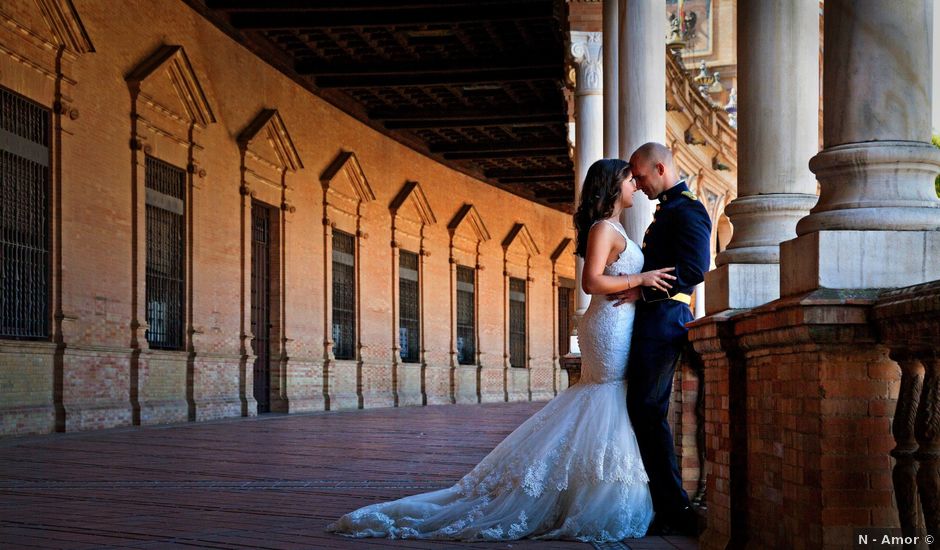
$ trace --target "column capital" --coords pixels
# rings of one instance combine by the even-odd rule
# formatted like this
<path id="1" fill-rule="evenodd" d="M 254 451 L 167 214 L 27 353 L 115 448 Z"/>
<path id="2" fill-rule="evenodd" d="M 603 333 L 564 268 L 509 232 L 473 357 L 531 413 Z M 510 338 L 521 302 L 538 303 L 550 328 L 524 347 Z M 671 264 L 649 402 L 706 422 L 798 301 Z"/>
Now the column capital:
<path id="1" fill-rule="evenodd" d="M 596 32 L 571 31 L 569 35 L 569 50 L 577 70 L 576 94 L 595 93 L 599 94 L 603 92 L 603 33 Z"/>

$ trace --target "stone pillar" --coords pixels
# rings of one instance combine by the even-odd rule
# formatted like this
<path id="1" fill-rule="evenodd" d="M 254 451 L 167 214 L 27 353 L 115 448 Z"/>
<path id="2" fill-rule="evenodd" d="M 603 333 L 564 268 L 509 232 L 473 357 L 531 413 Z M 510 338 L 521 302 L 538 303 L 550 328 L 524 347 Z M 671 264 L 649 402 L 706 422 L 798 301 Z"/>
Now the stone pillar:
<path id="1" fill-rule="evenodd" d="M 581 188 L 590 165 L 603 157 L 603 107 L 602 34 L 576 31 L 571 31 L 570 36 L 570 52 L 577 68 L 575 99 L 576 134 L 575 145 L 576 152 L 575 165 L 575 208 L 580 200 Z M 575 325 L 585 312 L 590 302 L 590 297 L 582 289 L 581 277 L 583 269 L 583 258 L 576 257 L 576 300 Z"/>
<path id="2" fill-rule="evenodd" d="M 797 225 L 798 238 L 781 244 L 781 293 L 788 296 L 821 288 L 861 289 L 906 286 L 940 278 L 940 202 L 935 195 L 934 178 L 940 168 L 940 152 L 930 144 L 931 46 L 934 3 L 930 0 L 829 0 L 825 3 L 824 56 L 824 150 L 811 160 L 810 167 L 821 184 L 819 203 Z"/>
<path id="3" fill-rule="evenodd" d="M 620 0 L 603 0 L 603 31 L 604 41 L 612 46 L 603 49 L 603 74 L 604 136 L 604 158 L 619 158 L 620 154 L 619 145 L 619 103 L 618 46 L 617 48 L 620 11 Z"/>
<path id="4" fill-rule="evenodd" d="M 778 299 L 780 286 L 779 243 L 796 237 L 796 224 L 816 202 L 816 179 L 807 166 L 808 160 L 817 153 L 818 117 L 818 82 L 819 5 L 817 0 L 794 0 L 790 2 L 740 2 L 737 21 L 739 97 L 738 118 L 738 196 L 725 209 L 735 229 L 728 247 L 716 259 L 717 268 L 706 275 L 707 292 L 706 311 L 710 314 L 729 309 L 754 307 Z"/>
<path id="5" fill-rule="evenodd" d="M 696 285 L 694 295 L 695 299 L 694 304 L 694 317 L 697 319 L 706 316 L 705 303 L 705 286 L 704 282 Z"/>
<path id="6" fill-rule="evenodd" d="M 665 54 L 665 0 L 619 0 L 619 58 L 630 62 L 619 63 L 619 136 L 620 158 L 627 160 L 638 147 L 647 142 L 653 141 L 664 143 L 666 139 Z M 621 221 L 629 237 L 637 243 L 641 243 L 645 232 L 652 220 L 653 204 L 644 194 L 639 192 L 635 194 L 633 208 L 623 210 Z"/>

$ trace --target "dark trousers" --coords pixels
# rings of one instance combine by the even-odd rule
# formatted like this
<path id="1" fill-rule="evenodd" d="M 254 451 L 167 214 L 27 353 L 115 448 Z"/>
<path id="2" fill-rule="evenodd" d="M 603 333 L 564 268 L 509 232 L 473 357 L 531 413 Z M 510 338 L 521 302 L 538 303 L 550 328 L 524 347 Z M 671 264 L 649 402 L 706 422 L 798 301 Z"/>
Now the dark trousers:
<path id="1" fill-rule="evenodd" d="M 688 496 L 683 487 L 676 457 L 673 438 L 667 419 L 676 364 L 686 341 L 673 342 L 645 339 L 633 339 L 627 377 L 627 404 L 630 417 L 638 442 L 643 462 L 650 480 L 649 486 L 656 516 L 667 522 L 671 521 L 682 508 L 690 505 Z"/>

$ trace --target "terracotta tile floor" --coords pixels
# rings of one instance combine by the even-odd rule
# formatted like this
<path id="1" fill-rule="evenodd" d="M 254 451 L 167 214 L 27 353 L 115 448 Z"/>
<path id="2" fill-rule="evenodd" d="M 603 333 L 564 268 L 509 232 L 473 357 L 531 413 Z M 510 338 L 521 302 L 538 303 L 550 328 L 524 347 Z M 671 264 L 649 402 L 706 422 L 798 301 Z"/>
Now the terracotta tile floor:
<path id="1" fill-rule="evenodd" d="M 589 544 L 565 542 L 458 543 L 348 539 L 324 532 L 323 527 L 344 512 L 374 502 L 451 485 L 478 462 L 496 443 L 543 404 L 540 403 L 418 407 L 293 415 L 266 415 L 262 417 L 155 427 L 117 429 L 94 432 L 0 439 L 0 547 L 5 548 L 355 548 L 505 548 L 528 549 L 591 548 Z M 649 537 L 597 547 L 645 549 L 697 549 L 696 540 L 679 537 Z"/>

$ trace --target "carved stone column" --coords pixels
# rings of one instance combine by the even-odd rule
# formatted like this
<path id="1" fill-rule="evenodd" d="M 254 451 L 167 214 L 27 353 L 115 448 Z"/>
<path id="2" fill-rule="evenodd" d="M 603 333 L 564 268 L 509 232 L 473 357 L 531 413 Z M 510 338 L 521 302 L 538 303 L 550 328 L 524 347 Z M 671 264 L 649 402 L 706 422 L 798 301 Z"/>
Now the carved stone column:
<path id="1" fill-rule="evenodd" d="M 932 0 L 830 0 L 825 3 L 824 56 L 824 150 L 811 160 L 810 167 L 821 184 L 819 203 L 797 225 L 798 238 L 781 244 L 781 294 L 796 294 L 819 288 L 877 288 L 906 286 L 940 278 L 940 205 L 933 183 L 940 166 L 940 152 L 930 144 L 931 41 L 933 21 Z"/>
<path id="2" fill-rule="evenodd" d="M 737 33 L 739 58 L 738 163 L 738 197 L 725 209 L 735 229 L 727 249 L 716 258 L 717 268 L 706 275 L 707 287 L 706 312 L 710 314 L 729 309 L 754 307 L 779 298 L 779 243 L 795 237 L 796 224 L 816 202 L 816 181 L 806 164 L 817 151 L 818 117 L 818 80 L 819 6 L 817 0 L 766 3 L 742 2 L 739 6 Z"/>
<path id="3" fill-rule="evenodd" d="M 613 46 L 603 49 L 603 66 L 604 154 L 604 158 L 615 158 L 619 157 L 619 68 L 618 64 L 619 50 L 617 46 L 619 30 L 620 0 L 603 0 L 603 31 L 604 41 Z"/>
<path id="4" fill-rule="evenodd" d="M 575 114 L 576 120 L 576 149 L 575 168 L 576 172 L 575 209 L 579 203 L 581 190 L 588 169 L 592 163 L 603 157 L 604 130 L 603 125 L 604 106 L 603 102 L 602 41 L 602 34 L 574 31 L 570 35 L 570 52 L 577 70 Z M 590 297 L 582 289 L 581 278 L 583 267 L 583 258 L 576 257 L 576 305 L 575 320 L 581 319 L 590 302 Z"/>
<path id="5" fill-rule="evenodd" d="M 654 141 L 661 143 L 666 142 L 665 77 L 665 0 L 620 0 L 619 41 L 619 58 L 626 61 L 619 64 L 619 136 L 620 158 L 627 160 L 637 148 L 647 142 Z M 641 244 L 645 232 L 652 220 L 653 204 L 643 193 L 635 193 L 633 208 L 623 210 L 621 220 L 630 239 Z"/>

